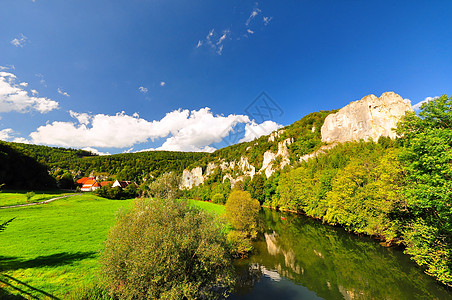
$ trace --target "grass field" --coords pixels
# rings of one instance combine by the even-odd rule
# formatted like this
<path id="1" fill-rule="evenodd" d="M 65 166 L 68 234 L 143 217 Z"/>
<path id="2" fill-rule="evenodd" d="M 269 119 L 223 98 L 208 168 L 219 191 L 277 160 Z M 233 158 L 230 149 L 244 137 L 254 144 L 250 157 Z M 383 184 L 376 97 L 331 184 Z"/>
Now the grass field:
<path id="1" fill-rule="evenodd" d="M 0 207 L 27 203 L 26 191 L 10 191 L 7 190 L 0 192 Z M 65 191 L 56 190 L 54 191 L 35 191 L 35 195 L 30 200 L 30 202 L 39 202 L 43 201 L 60 196 L 72 194 L 71 192 Z"/>
<path id="2" fill-rule="evenodd" d="M 98 268 L 98 258 L 109 229 L 115 223 L 115 215 L 120 208 L 128 209 L 134 200 L 110 200 L 97 197 L 93 195 L 82 195 L 59 200 L 48 204 L 18 208 L 4 209 L 0 210 L 0 223 L 15 217 L 4 232 L 0 232 L 0 298 L 4 299 L 8 293 L 10 299 L 16 299 L 13 295 L 21 296 L 26 298 L 53 299 L 66 299 L 71 292 L 79 286 L 90 283 L 96 279 Z M 220 214 L 224 213 L 224 207 L 207 202 L 189 201 L 190 204 L 210 212 Z"/>

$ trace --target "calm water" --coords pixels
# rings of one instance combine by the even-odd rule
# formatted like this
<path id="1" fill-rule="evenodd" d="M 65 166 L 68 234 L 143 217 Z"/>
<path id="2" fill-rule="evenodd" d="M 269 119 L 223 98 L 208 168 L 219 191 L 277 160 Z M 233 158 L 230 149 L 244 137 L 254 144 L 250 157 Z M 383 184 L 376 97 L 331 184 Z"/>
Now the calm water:
<path id="1" fill-rule="evenodd" d="M 237 265 L 241 283 L 236 292 L 230 299 L 377 299 L 452 299 L 452 290 L 444 287 L 422 272 L 401 250 L 383 247 L 375 240 L 350 234 L 341 229 L 328 226 L 307 217 L 265 210 L 261 214 L 265 227 L 261 240 L 255 243 L 256 251 L 249 259 L 238 261 Z"/>

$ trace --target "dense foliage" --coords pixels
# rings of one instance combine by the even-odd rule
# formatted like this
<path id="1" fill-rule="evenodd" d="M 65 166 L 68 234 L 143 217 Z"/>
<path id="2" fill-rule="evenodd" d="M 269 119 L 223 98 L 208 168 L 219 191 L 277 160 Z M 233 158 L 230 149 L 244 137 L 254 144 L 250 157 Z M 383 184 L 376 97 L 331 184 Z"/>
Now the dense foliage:
<path id="1" fill-rule="evenodd" d="M 52 175 L 59 180 L 65 175 L 65 181 L 69 178 L 64 174 L 88 176 L 91 174 L 114 178 L 120 180 L 127 180 L 139 182 L 145 179 L 150 179 L 155 178 L 166 172 L 174 171 L 180 173 L 187 167 L 202 158 L 210 154 L 204 153 L 159 151 L 152 151 L 101 156 L 96 155 L 88 151 L 35 145 L 6 142 L 1 142 L 24 156 L 32 158 L 41 164 L 46 166 L 52 171 Z M 71 183 L 64 181 L 65 186 Z"/>
<path id="2" fill-rule="evenodd" d="M 250 251 L 252 250 L 252 246 L 251 241 L 256 238 L 259 230 L 259 213 L 260 207 L 259 203 L 256 199 L 252 199 L 249 193 L 245 191 L 235 190 L 230 194 L 225 207 L 227 220 L 232 227 L 232 229 L 228 234 L 228 239 L 232 244 L 235 255 L 242 256 L 246 255 Z"/>
<path id="3" fill-rule="evenodd" d="M 406 210 L 403 215 L 405 227 L 403 236 L 407 246 L 407 251 L 418 264 L 427 268 L 427 272 L 448 285 L 452 285 L 452 99 L 444 95 L 438 99 L 422 104 L 419 116 L 408 114 L 398 131 L 403 135 L 401 141 L 404 147 L 400 159 L 404 162 L 408 183 L 404 191 L 407 202 Z"/>
<path id="4" fill-rule="evenodd" d="M 233 280 L 231 269 L 231 262 L 224 235 L 222 230 L 211 216 L 180 201 L 152 199 L 153 200 L 138 200 L 131 212 L 121 215 L 109 234 L 104 253 L 101 260 L 110 291 L 121 299 L 184 299 L 215 298 L 227 291 Z"/>
<path id="5" fill-rule="evenodd" d="M 56 187 L 56 181 L 49 175 L 47 167 L 34 159 L 18 151 L 9 144 L 0 140 L 0 184 L 4 184 L 4 188 L 11 189 L 30 189 L 41 190 L 50 189 Z"/>
<path id="6" fill-rule="evenodd" d="M 155 198 L 166 199 L 176 199 L 179 195 L 180 175 L 173 172 L 169 172 L 163 174 L 154 181 L 149 184 L 144 183 L 144 189 L 147 196 Z"/>
<path id="7" fill-rule="evenodd" d="M 99 189 L 95 190 L 94 193 L 95 194 L 100 197 L 108 199 L 122 200 L 127 199 L 132 199 L 138 196 L 139 195 L 138 188 L 134 183 L 130 184 L 125 188 L 124 189 L 118 186 L 114 187 L 113 188 L 110 184 L 104 186 Z"/>

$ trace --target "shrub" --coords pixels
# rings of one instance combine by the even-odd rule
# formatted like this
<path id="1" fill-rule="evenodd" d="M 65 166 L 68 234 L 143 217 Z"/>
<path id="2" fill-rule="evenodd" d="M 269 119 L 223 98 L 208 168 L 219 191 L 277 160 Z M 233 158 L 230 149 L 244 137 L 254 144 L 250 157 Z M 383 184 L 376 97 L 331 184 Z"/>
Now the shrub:
<path id="1" fill-rule="evenodd" d="M 171 200 L 145 199 L 137 200 L 132 211 L 121 215 L 109 234 L 101 260 L 107 284 L 110 292 L 121 299 L 177 299 L 214 298 L 228 292 L 233 282 L 233 276 L 231 260 L 222 228 L 214 221 L 213 217 L 195 208 L 188 206 L 186 202 Z"/>
<path id="2" fill-rule="evenodd" d="M 148 196 L 163 199 L 176 199 L 180 192 L 179 188 L 180 180 L 180 176 L 173 172 L 169 172 L 163 174 L 150 184 L 148 191 Z"/>
<path id="3" fill-rule="evenodd" d="M 225 198 L 223 194 L 218 193 L 216 194 L 212 197 L 212 202 L 218 204 L 224 204 L 225 202 Z"/>
<path id="4" fill-rule="evenodd" d="M 253 238 L 256 237 L 258 229 L 258 216 L 260 208 L 259 202 L 256 200 L 251 198 L 250 193 L 244 191 L 234 190 L 230 195 L 226 203 L 226 212 L 228 220 L 231 224 L 235 230 L 243 231 Z"/>
<path id="5" fill-rule="evenodd" d="M 244 257 L 253 249 L 251 242 L 252 239 L 256 238 L 259 230 L 259 214 L 260 206 L 258 201 L 251 198 L 249 192 L 244 191 L 235 190 L 230 195 L 226 203 L 226 216 L 233 229 L 228 235 L 228 240 L 233 250 L 235 256 Z"/>
<path id="6" fill-rule="evenodd" d="M 28 192 L 25 194 L 26 198 L 26 202 L 31 202 L 31 200 L 35 195 L 36 194 L 32 191 Z"/>

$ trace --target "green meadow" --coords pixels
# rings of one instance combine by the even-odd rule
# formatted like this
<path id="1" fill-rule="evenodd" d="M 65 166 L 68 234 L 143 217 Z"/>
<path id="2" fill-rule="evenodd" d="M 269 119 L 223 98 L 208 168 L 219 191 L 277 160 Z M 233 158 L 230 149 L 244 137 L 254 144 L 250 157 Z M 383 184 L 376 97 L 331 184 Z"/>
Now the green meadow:
<path id="1" fill-rule="evenodd" d="M 74 193 L 66 191 L 34 191 L 35 195 L 31 198 L 29 202 L 27 202 L 26 191 L 10 191 L 6 190 L 0 193 L 0 207 L 15 205 L 22 204 L 39 202 L 66 195 L 70 195 Z"/>
<path id="2" fill-rule="evenodd" d="M 128 210 L 135 200 L 109 200 L 89 194 L 84 194 L 55 201 L 51 203 L 18 208 L 0 209 L 0 222 L 15 218 L 0 235 L 0 299 L 18 297 L 48 299 L 66 299 L 75 290 L 96 281 L 99 269 L 98 258 L 109 229 L 114 223 L 117 212 L 121 209 Z M 207 202 L 190 201 L 190 204 L 210 212 L 220 214 L 224 212 L 225 207 Z M 2 193 L 1 197 L 12 197 L 11 193 Z"/>

